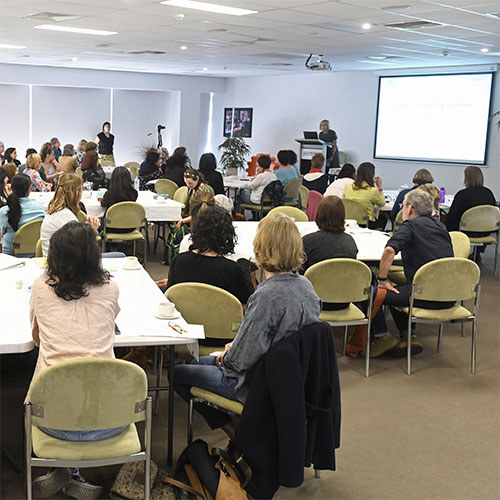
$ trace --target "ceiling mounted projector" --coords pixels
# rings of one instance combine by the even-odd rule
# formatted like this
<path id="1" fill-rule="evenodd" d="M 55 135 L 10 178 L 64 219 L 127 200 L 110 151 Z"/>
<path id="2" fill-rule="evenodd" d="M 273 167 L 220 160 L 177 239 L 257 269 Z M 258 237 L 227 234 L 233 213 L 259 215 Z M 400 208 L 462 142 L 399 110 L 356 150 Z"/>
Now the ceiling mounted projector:
<path id="1" fill-rule="evenodd" d="M 318 55 L 318 59 L 316 61 L 310 62 L 312 57 L 314 56 L 311 53 L 305 63 L 305 67 L 309 70 L 314 71 L 330 71 L 332 68 L 329 62 L 323 60 L 323 55 L 321 54 Z"/>

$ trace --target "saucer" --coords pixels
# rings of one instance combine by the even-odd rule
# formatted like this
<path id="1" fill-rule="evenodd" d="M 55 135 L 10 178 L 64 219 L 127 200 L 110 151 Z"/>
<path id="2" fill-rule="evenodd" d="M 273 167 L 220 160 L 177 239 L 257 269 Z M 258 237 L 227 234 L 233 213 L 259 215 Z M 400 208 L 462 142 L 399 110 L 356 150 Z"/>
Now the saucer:
<path id="1" fill-rule="evenodd" d="M 142 267 L 139 265 L 137 266 L 132 268 L 128 267 L 122 267 L 123 270 L 138 270 Z"/>
<path id="2" fill-rule="evenodd" d="M 181 316 L 179 312 L 176 309 L 173 314 L 169 316 L 162 316 L 157 313 L 154 313 L 154 316 L 159 319 L 166 320 L 170 320 L 179 318 Z"/>

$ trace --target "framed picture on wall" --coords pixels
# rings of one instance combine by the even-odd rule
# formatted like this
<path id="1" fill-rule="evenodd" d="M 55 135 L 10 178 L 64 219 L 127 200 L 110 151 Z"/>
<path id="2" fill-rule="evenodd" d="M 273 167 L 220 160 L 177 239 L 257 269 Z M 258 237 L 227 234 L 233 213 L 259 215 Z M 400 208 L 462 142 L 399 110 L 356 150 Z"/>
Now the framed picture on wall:
<path id="1" fill-rule="evenodd" d="M 224 137 L 239 137 L 250 138 L 252 133 L 253 108 L 224 108 Z"/>

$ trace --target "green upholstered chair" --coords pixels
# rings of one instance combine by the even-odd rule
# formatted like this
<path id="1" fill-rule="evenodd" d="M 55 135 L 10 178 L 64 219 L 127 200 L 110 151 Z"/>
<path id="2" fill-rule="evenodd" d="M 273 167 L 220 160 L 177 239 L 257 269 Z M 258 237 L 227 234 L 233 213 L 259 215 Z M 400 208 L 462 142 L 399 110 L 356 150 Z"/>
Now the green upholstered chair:
<path id="1" fill-rule="evenodd" d="M 349 303 L 348 307 L 344 309 L 331 311 L 322 311 L 318 320 L 327 322 L 332 326 L 345 326 L 344 334 L 343 355 L 345 355 L 348 327 L 352 325 L 367 325 L 367 338 L 365 362 L 365 377 L 369 377 L 371 314 L 373 298 L 372 274 L 369 267 L 362 262 L 354 259 L 339 258 L 335 259 L 329 259 L 315 264 L 306 270 L 305 275 L 311 282 L 317 294 L 323 302 L 334 303 Z M 368 309 L 366 314 L 352 303 L 368 301 Z"/>
<path id="2" fill-rule="evenodd" d="M 81 222 L 85 223 L 87 220 L 87 214 L 81 210 L 80 210 L 76 216 L 79 222 Z"/>
<path id="3" fill-rule="evenodd" d="M 156 193 L 160 194 L 167 195 L 172 199 L 174 198 L 176 192 L 179 187 L 176 183 L 169 179 L 158 179 L 155 184 L 155 189 Z"/>
<path id="4" fill-rule="evenodd" d="M 359 225 L 368 226 L 368 217 L 362 204 L 354 200 L 346 199 L 341 199 L 344 205 L 345 211 L 345 219 L 351 219 L 355 220 Z"/>
<path id="5" fill-rule="evenodd" d="M 480 269 L 473 261 L 462 258 L 455 257 L 434 260 L 419 268 L 415 274 L 413 281 L 409 307 L 400 309 L 409 315 L 408 328 L 407 373 L 411 375 L 411 323 L 439 323 L 439 329 L 437 345 L 437 352 L 439 352 L 443 327 L 445 323 L 455 323 L 472 322 L 471 372 L 475 374 L 476 360 L 477 327 L 480 291 Z M 419 308 L 414 305 L 414 300 L 441 301 L 463 301 L 474 299 L 473 312 L 460 305 L 456 304 L 452 308 L 435 310 Z"/>
<path id="6" fill-rule="evenodd" d="M 300 188 L 300 208 L 304 210 L 306 210 L 310 190 L 305 186 L 301 185 Z"/>
<path id="7" fill-rule="evenodd" d="M 301 210 L 295 207 L 289 206 L 280 206 L 274 208 L 270 211 L 268 215 L 275 214 L 273 213 L 278 213 L 286 215 L 292 218 L 297 222 L 307 222 L 308 220 L 307 215 Z"/>
<path id="8" fill-rule="evenodd" d="M 12 252 L 14 256 L 26 255 L 29 256 L 34 256 L 36 252 L 36 248 L 38 241 L 40 238 L 40 232 L 42 223 L 42 219 L 38 219 L 27 223 L 20 227 L 15 233 L 12 246 Z"/>
<path id="9" fill-rule="evenodd" d="M 145 499 L 150 499 L 151 433 L 151 398 L 147 396 L 147 378 L 145 372 L 138 366 L 127 361 L 103 358 L 82 358 L 58 363 L 45 369 L 32 380 L 25 408 L 25 458 L 27 499 L 32 500 L 32 467 L 95 467 L 139 461 L 145 461 Z M 67 441 L 52 437 L 42 431 L 39 427 L 77 431 L 87 431 L 113 428 L 127 426 L 120 434 L 105 440 L 82 442 Z M 134 422 L 145 421 L 144 450 L 142 448 Z"/>
<path id="10" fill-rule="evenodd" d="M 302 177 L 298 177 L 288 181 L 284 186 L 284 199 L 288 199 L 291 201 L 284 201 L 284 205 L 288 206 L 299 207 L 301 206 L 300 199 L 300 188 L 302 184 Z"/>
<path id="11" fill-rule="evenodd" d="M 257 213 L 260 220 L 266 213 L 272 210 L 275 206 L 272 204 L 272 200 L 270 194 L 263 194 L 261 200 L 261 204 L 246 203 L 242 203 L 240 206 L 242 210 L 250 210 Z"/>
<path id="12" fill-rule="evenodd" d="M 188 197 L 188 190 L 187 186 L 182 186 L 177 189 L 174 195 L 173 199 L 176 201 L 185 205 L 187 203 Z"/>
<path id="13" fill-rule="evenodd" d="M 494 245 L 495 249 L 494 268 L 494 274 L 496 275 L 497 262 L 498 258 L 498 243 L 500 236 L 500 208 L 488 205 L 482 205 L 471 208 L 464 212 L 461 218 L 459 227 L 460 231 L 468 233 L 471 245 L 474 250 L 474 257 L 476 257 L 479 250 L 482 245 Z M 488 235 L 475 237 L 470 234 L 475 232 L 480 233 L 491 233 Z"/>
<path id="14" fill-rule="evenodd" d="M 175 304 L 176 308 L 188 323 L 204 325 L 205 337 L 208 339 L 212 338 L 223 339 L 228 342 L 234 339 L 243 319 L 243 310 L 242 305 L 237 298 L 227 291 L 211 285 L 201 283 L 187 282 L 174 285 L 165 292 L 167 299 Z M 199 346 L 199 352 L 200 356 L 208 355 L 211 351 L 224 350 L 225 342 L 219 346 Z"/>
<path id="15" fill-rule="evenodd" d="M 83 178 L 83 172 L 81 168 L 82 167 L 77 167 L 75 171 L 75 173 L 78 177 Z"/>
<path id="16" fill-rule="evenodd" d="M 35 253 L 35 257 L 43 257 L 42 244 L 41 239 L 39 239 L 36 245 Z"/>
<path id="17" fill-rule="evenodd" d="M 113 205 L 107 210 L 104 219 L 104 226 L 102 234 L 102 241 L 103 251 L 105 251 L 105 246 L 107 241 L 116 242 L 124 242 L 133 241 L 133 254 L 136 255 L 136 241 L 142 241 L 145 243 L 146 239 L 139 229 L 144 228 L 147 232 L 147 223 L 145 210 L 143 206 L 136 202 L 121 202 Z M 130 229 L 129 233 L 113 233 L 108 231 L 109 228 L 118 229 Z M 146 267 L 147 255 L 147 249 L 144 247 L 144 264 Z"/>
<path id="18" fill-rule="evenodd" d="M 466 259 L 469 257 L 471 248 L 470 241 L 469 237 L 464 233 L 457 231 L 451 231 L 449 234 L 452 242 L 454 257 L 464 258 Z"/>
<path id="19" fill-rule="evenodd" d="M 345 165 L 346 162 L 347 164 L 347 155 L 344 151 L 340 151 L 339 149 L 339 162 L 341 166 Z"/>
<path id="20" fill-rule="evenodd" d="M 139 174 L 140 164 L 137 162 L 132 161 L 124 164 L 124 167 L 128 168 L 131 176 L 131 179 L 134 180 L 136 176 L 140 175 Z"/>

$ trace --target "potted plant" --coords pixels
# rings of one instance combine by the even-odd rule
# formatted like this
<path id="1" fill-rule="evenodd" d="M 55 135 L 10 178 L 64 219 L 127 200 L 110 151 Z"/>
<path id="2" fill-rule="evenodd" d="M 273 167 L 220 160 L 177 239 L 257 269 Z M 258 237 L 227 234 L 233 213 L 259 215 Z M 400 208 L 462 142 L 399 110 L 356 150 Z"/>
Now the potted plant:
<path id="1" fill-rule="evenodd" d="M 251 148 L 242 137 L 227 137 L 223 143 L 218 146 L 218 151 L 222 150 L 223 152 L 220 159 L 220 163 L 223 169 L 233 175 L 238 175 L 239 168 L 240 169 L 244 170 L 246 165 L 245 157 L 250 154 Z"/>

